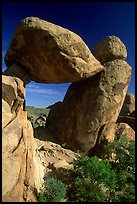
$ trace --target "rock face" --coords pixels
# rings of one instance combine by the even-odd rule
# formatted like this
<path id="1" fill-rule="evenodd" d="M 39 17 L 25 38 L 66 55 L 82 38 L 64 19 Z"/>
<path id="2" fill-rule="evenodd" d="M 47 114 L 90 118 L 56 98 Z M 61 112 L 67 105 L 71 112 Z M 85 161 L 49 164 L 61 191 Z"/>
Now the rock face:
<path id="1" fill-rule="evenodd" d="M 21 79 L 24 83 L 24 85 L 25 85 L 31 82 L 31 80 L 29 74 L 21 67 L 18 65 L 14 64 L 12 65 L 6 69 L 3 73 L 3 75 L 17 77 Z"/>
<path id="2" fill-rule="evenodd" d="M 127 123 L 134 131 L 135 129 L 135 96 L 133 94 L 127 93 L 127 94 L 124 101 L 123 105 L 118 118 L 117 121 L 117 123 Z"/>
<path id="3" fill-rule="evenodd" d="M 9 202 L 36 201 L 34 193 L 34 189 L 40 189 L 43 179 L 43 172 L 41 164 L 36 154 L 36 143 L 33 136 L 33 130 L 31 124 L 27 119 L 27 112 L 23 111 L 23 105 L 25 94 L 25 90 L 22 81 L 18 78 L 14 78 L 10 76 L 2 76 L 2 136 L 2 198 L 3 202 Z"/>
<path id="4" fill-rule="evenodd" d="M 36 140 L 37 144 L 37 154 L 40 159 L 41 163 L 43 164 L 44 168 L 45 177 L 48 177 L 48 175 L 52 175 L 55 176 L 55 174 L 57 178 L 62 180 L 64 183 L 68 183 L 70 184 L 73 178 L 71 174 L 71 170 L 73 169 L 73 160 L 78 158 L 78 153 L 76 153 L 70 150 L 71 149 L 66 149 L 62 147 L 57 142 L 45 141 L 41 140 L 37 138 Z"/>
<path id="5" fill-rule="evenodd" d="M 120 112 L 120 116 L 131 116 L 133 111 L 135 111 L 135 96 L 133 94 L 127 93 L 123 104 L 122 108 Z"/>
<path id="6" fill-rule="evenodd" d="M 116 124 L 117 119 L 121 110 L 127 91 L 131 76 L 131 67 L 124 61 L 128 55 L 124 44 L 116 36 L 109 36 L 93 48 L 93 56 L 87 46 L 79 36 L 72 32 L 61 27 L 35 17 L 28 17 L 20 22 L 16 29 L 13 39 L 9 47 L 5 57 L 5 62 L 8 68 L 2 77 L 2 198 L 3 202 L 36 202 L 35 191 L 39 191 L 42 187 L 44 176 L 48 174 L 57 174 L 58 178 L 63 178 L 66 183 L 70 184 L 70 178 L 72 167 L 72 161 L 77 155 L 72 150 L 79 150 L 83 153 L 91 152 L 100 153 L 104 143 L 111 142 L 117 137 L 120 138 L 123 133 L 129 134 L 129 140 L 135 138 L 133 129 L 126 124 L 122 123 Z M 54 83 L 73 82 L 70 86 L 63 101 L 53 106 L 46 120 L 46 127 L 38 127 L 34 132 L 31 124 L 27 119 L 27 113 L 24 109 L 25 90 L 24 86 L 32 80 L 43 83 Z M 134 115 L 134 107 L 129 105 L 126 109 L 126 114 Z M 65 150 L 59 145 L 53 145 L 54 140 L 64 144 L 69 150 Z M 53 142 L 46 141 L 42 143 L 39 139 L 51 139 L 50 133 L 53 133 Z M 45 138 L 45 132 L 47 129 L 47 134 Z M 130 102 L 132 97 L 130 96 Z"/>
<path id="7" fill-rule="evenodd" d="M 95 147 L 90 150 L 89 154 L 93 156 L 93 155 L 97 155 L 102 158 L 106 157 L 106 154 L 104 149 L 104 145 L 106 145 L 113 142 L 116 137 L 118 140 L 122 138 L 121 137 L 122 135 L 126 135 L 128 141 L 135 140 L 135 132 L 128 124 L 124 123 L 117 123 L 111 122 L 113 123 L 107 123 L 103 128 L 99 138 L 97 142 L 96 143 Z"/>
<path id="8" fill-rule="evenodd" d="M 103 64 L 109 61 L 115 60 L 116 59 L 120 59 L 125 60 L 127 57 L 127 52 L 126 47 L 121 41 L 118 37 L 114 36 L 109 36 L 105 38 L 95 45 L 95 46 L 92 51 L 93 54 L 96 58 L 97 59 L 102 63 L 100 64 Z"/>
<path id="9" fill-rule="evenodd" d="M 28 17 L 23 20 L 20 23 L 17 27 L 11 43 L 5 56 L 5 62 L 8 68 L 9 67 L 14 64 L 21 66 L 30 76 L 33 81 L 44 83 L 54 83 L 73 82 L 81 80 L 92 76 L 101 71 L 103 67 L 100 63 L 92 54 L 87 46 L 81 38 L 76 34 L 66 29 L 43 20 L 35 17 Z"/>
<path id="10" fill-rule="evenodd" d="M 117 59 L 104 64 L 104 70 L 92 77 L 83 81 L 71 84 L 68 90 L 62 103 L 58 108 L 58 111 L 55 107 L 56 113 L 53 113 L 54 109 L 52 110 L 47 119 L 47 125 L 52 126 L 54 129 L 56 134 L 62 142 L 66 142 L 68 147 L 74 150 L 78 149 L 83 152 L 87 152 L 95 146 L 97 140 L 101 133 L 103 126 L 109 122 L 116 122 L 120 111 L 124 101 L 131 76 L 131 68 L 125 61 Z M 54 117 L 50 121 L 50 115 Z"/>

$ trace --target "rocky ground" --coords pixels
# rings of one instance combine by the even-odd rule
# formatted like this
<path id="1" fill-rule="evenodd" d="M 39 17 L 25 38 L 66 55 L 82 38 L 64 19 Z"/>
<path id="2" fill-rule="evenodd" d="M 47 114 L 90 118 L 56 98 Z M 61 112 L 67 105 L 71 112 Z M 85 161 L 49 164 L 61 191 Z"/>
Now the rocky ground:
<path id="1" fill-rule="evenodd" d="M 57 178 L 62 180 L 63 182 L 67 184 L 71 184 L 72 179 L 71 175 L 73 167 L 73 163 L 72 165 L 73 160 L 78 158 L 79 157 L 79 153 L 71 151 L 70 149 L 65 148 L 65 144 L 61 144 L 60 141 L 54 138 L 52 131 L 47 128 L 41 127 L 37 127 L 39 128 L 34 129 L 34 136 L 37 143 L 37 153 L 44 168 L 45 177 L 52 175 L 56 176 Z"/>

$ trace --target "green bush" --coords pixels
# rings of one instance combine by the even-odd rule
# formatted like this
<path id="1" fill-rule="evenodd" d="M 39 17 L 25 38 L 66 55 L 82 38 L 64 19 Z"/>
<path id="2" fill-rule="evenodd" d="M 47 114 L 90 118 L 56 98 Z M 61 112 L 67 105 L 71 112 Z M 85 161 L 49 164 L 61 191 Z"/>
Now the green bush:
<path id="1" fill-rule="evenodd" d="M 67 188 L 66 185 L 59 180 L 56 179 L 58 178 L 51 177 L 47 177 L 45 180 L 44 184 L 44 188 L 45 188 L 44 192 L 39 195 L 38 198 L 39 202 L 58 202 L 64 199 L 66 195 Z"/>
<path id="2" fill-rule="evenodd" d="M 135 141 L 128 142 L 126 136 L 122 136 L 120 140 L 116 140 L 111 144 L 110 144 L 105 147 L 108 156 L 109 158 L 112 154 L 115 155 L 113 159 L 110 160 L 106 159 L 101 159 L 96 156 L 90 157 L 85 155 L 74 161 L 74 179 L 73 188 L 75 195 L 73 199 L 78 202 L 135 202 Z"/>
<path id="3" fill-rule="evenodd" d="M 113 169 L 115 170 L 116 174 L 116 184 L 115 193 L 112 197 L 113 202 L 114 201 L 133 202 L 135 201 L 135 141 L 133 140 L 129 142 L 128 143 L 127 137 L 126 135 L 122 135 L 122 136 L 119 140 L 115 139 L 113 143 L 108 145 L 105 147 L 108 157 L 112 157 L 111 156 L 113 152 L 114 157 L 110 162 Z"/>
<path id="4" fill-rule="evenodd" d="M 102 160 L 95 156 L 93 157 L 83 156 L 79 159 L 74 161 L 74 178 L 75 176 L 74 182 L 76 193 L 77 201 L 84 202 L 92 201 L 93 202 L 100 202 L 106 200 L 107 200 L 107 198 L 111 192 L 115 187 L 115 180 L 116 174 L 115 176 L 115 171 L 111 169 L 111 165 L 110 165 L 108 160 Z"/>

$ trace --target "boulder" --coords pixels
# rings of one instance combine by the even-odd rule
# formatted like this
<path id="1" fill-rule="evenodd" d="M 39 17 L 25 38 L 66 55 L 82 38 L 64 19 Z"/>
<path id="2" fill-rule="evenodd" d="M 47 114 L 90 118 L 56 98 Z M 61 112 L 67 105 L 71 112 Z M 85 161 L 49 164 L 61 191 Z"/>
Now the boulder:
<path id="1" fill-rule="evenodd" d="M 28 201 L 32 202 L 37 200 L 36 199 L 34 192 L 36 188 L 39 191 L 42 186 L 43 182 L 43 171 L 42 166 L 38 157 L 36 154 L 36 150 L 37 146 L 33 134 L 33 129 L 30 122 L 27 119 L 27 112 L 23 110 L 23 103 L 25 94 L 25 90 L 22 81 L 18 78 L 14 78 L 10 76 L 2 76 L 2 128 L 3 126 L 2 133 L 2 202 L 21 202 Z"/>
<path id="2" fill-rule="evenodd" d="M 120 116 L 131 116 L 132 112 L 135 111 L 135 96 L 133 94 L 129 93 L 127 93 L 123 104 L 122 108 L 120 112 Z"/>
<path id="3" fill-rule="evenodd" d="M 128 141 L 135 140 L 135 132 L 128 124 L 124 123 L 118 123 L 116 127 L 116 138 L 120 139 L 122 135 L 126 135 L 128 140 Z"/>
<path id="4" fill-rule="evenodd" d="M 120 59 L 125 60 L 127 57 L 127 52 L 126 47 L 121 41 L 118 37 L 114 36 L 109 36 L 103 39 L 98 43 L 95 45 L 92 51 L 92 52 L 96 59 L 98 59 L 101 63 L 102 64 L 103 64 L 110 61 L 117 59 Z"/>
<path id="5" fill-rule="evenodd" d="M 81 80 L 92 76 L 101 71 L 103 67 L 97 59 L 93 56 L 88 47 L 81 38 L 81 37 L 74 33 L 62 27 L 35 17 L 28 17 L 23 19 L 16 28 L 12 41 L 9 47 L 5 56 L 5 64 L 9 67 L 14 64 L 18 65 L 24 69 L 30 76 L 31 80 L 42 83 L 56 83 L 73 82 Z"/>
<path id="6" fill-rule="evenodd" d="M 90 156 L 92 156 L 96 155 L 102 158 L 104 158 L 106 157 L 106 153 L 104 147 L 104 145 L 106 145 L 113 142 L 115 138 L 119 140 L 124 135 L 128 136 L 127 137 L 128 142 L 132 141 L 130 140 L 135 140 L 135 132 L 128 124 L 124 123 L 117 123 L 111 122 L 113 123 L 109 123 L 105 124 L 100 135 L 100 136 L 97 141 L 95 146 L 88 152 Z"/>
<path id="7" fill-rule="evenodd" d="M 134 117 L 130 116 L 120 116 L 119 114 L 117 121 L 115 122 L 120 123 L 125 123 L 129 125 L 134 131 L 135 129 L 135 115 Z"/>
<path id="8" fill-rule="evenodd" d="M 135 96 L 133 94 L 129 93 L 127 93 L 125 99 L 121 110 L 119 116 L 117 120 L 117 123 L 127 123 L 134 131 L 135 129 Z"/>
<path id="9" fill-rule="evenodd" d="M 53 113 L 54 109 L 52 109 L 48 116 L 47 121 L 47 126 L 51 126 L 54 130 L 56 135 L 62 142 L 62 143 L 66 143 L 69 148 L 73 150 L 79 150 L 82 152 L 87 152 L 95 146 L 97 140 L 101 133 L 103 126 L 111 121 L 115 123 L 117 119 L 125 98 L 130 80 L 131 76 L 131 67 L 125 61 L 117 59 L 104 64 L 104 70 L 94 76 L 80 82 L 76 82 L 71 84 L 66 94 L 62 103 L 59 107 L 59 109 L 55 108 L 56 112 Z M 54 117 L 50 121 L 50 115 Z"/>

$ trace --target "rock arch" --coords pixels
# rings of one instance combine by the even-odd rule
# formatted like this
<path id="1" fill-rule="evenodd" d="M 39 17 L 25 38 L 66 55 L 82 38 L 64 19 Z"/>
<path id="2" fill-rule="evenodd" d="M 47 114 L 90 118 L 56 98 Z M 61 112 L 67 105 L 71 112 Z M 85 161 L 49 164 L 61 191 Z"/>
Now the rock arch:
<path id="1" fill-rule="evenodd" d="M 36 156 L 36 145 L 33 136 L 33 131 L 31 126 L 27 120 L 27 114 L 23 109 L 22 101 L 24 101 L 25 95 L 25 85 L 32 80 L 42 83 L 55 83 L 72 82 L 66 94 L 62 103 L 56 108 L 52 109 L 47 120 L 48 125 L 52 127 L 61 141 L 66 143 L 69 148 L 74 150 L 78 149 L 85 153 L 89 151 L 96 146 L 104 129 L 116 121 L 124 101 L 130 80 L 131 76 L 131 68 L 126 61 L 127 53 L 125 45 L 116 36 L 109 36 L 94 47 L 92 53 L 88 47 L 78 35 L 66 29 L 35 17 L 28 17 L 20 22 L 16 29 L 11 43 L 5 56 L 5 61 L 7 68 L 3 75 L 3 84 L 8 84 L 8 89 L 3 90 L 3 115 L 3 136 L 3 164 L 3 174 L 6 179 L 6 170 L 11 176 L 11 162 L 6 166 L 9 158 L 13 160 L 13 166 L 18 166 L 16 175 L 13 175 L 14 179 L 9 189 L 5 179 L 3 182 L 3 201 L 34 201 L 33 194 L 34 188 L 40 189 L 42 181 L 43 174 L 41 165 Z M 10 144 L 8 137 L 11 134 L 14 142 Z M 12 101 L 11 106 L 5 101 L 10 99 Z M 13 92 L 9 97 L 8 91 Z M 15 128 L 17 123 L 19 128 Z M 12 127 L 12 134 L 10 132 Z"/>

